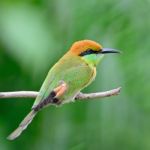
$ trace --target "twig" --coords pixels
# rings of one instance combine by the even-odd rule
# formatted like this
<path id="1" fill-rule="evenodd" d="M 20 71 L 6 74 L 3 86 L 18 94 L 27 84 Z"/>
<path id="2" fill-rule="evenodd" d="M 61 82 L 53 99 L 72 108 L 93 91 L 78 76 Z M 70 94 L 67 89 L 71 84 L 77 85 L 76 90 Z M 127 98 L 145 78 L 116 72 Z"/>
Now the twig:
<path id="1" fill-rule="evenodd" d="M 110 97 L 111 96 L 118 95 L 120 93 L 121 87 L 107 91 L 94 93 L 85 94 L 81 93 L 80 93 L 77 95 L 75 99 L 78 100 L 84 100 L 98 98 Z M 39 92 L 33 91 L 17 91 L 15 92 L 0 92 L 0 99 L 5 98 L 36 98 Z"/>
<path id="2" fill-rule="evenodd" d="M 14 92 L 0 92 L 0 98 L 36 98 L 38 94 L 38 92 L 34 91 L 16 91 Z"/>
<path id="3" fill-rule="evenodd" d="M 90 93 L 89 94 L 83 93 L 79 93 L 76 97 L 75 99 L 78 100 L 85 100 L 89 99 L 102 98 L 107 97 L 114 96 L 119 94 L 121 90 L 121 87 L 118 87 L 118 88 L 107 91 L 102 92 Z"/>

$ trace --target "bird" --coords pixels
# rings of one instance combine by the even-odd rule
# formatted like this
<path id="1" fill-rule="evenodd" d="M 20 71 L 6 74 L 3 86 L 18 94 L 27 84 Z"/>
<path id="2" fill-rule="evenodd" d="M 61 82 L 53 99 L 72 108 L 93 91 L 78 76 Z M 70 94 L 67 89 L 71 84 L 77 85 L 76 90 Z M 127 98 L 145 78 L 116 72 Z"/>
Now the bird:
<path id="1" fill-rule="evenodd" d="M 97 66 L 101 61 L 105 54 L 114 53 L 121 53 L 118 50 L 110 48 L 104 48 L 98 43 L 94 41 L 90 40 L 83 40 L 79 41 L 75 41 L 70 48 L 63 57 L 59 59 L 57 63 L 51 68 L 46 77 L 39 91 L 39 93 L 34 102 L 30 112 L 29 113 L 23 120 L 19 125 L 17 129 L 12 132 L 6 139 L 13 140 L 20 136 L 21 134 L 27 127 L 28 126 L 39 111 L 48 106 L 53 105 L 59 106 L 65 103 L 67 103 L 75 100 L 75 98 L 82 90 L 93 82 L 96 76 L 96 68 Z"/>

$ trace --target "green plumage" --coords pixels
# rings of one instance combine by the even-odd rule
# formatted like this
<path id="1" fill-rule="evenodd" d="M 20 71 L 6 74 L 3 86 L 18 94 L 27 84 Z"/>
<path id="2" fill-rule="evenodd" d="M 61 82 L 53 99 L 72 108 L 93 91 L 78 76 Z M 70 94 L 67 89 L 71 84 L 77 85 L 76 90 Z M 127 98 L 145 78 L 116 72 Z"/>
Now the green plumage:
<path id="1" fill-rule="evenodd" d="M 74 43 L 68 52 L 51 68 L 44 82 L 34 103 L 31 111 L 24 119 L 19 125 L 19 126 L 7 139 L 12 140 L 18 137 L 27 127 L 31 122 L 38 112 L 41 109 L 49 104 L 50 104 L 48 100 L 59 100 L 61 105 L 62 104 L 68 102 L 73 101 L 75 97 L 79 92 L 93 81 L 96 75 L 96 66 L 100 61 L 103 57 L 104 52 L 105 53 L 117 53 L 119 52 L 112 49 L 103 49 L 101 45 L 93 41 L 87 40 L 82 40 L 84 41 L 79 41 Z M 65 91 L 62 90 L 62 89 L 55 92 L 55 90 L 60 88 L 60 85 L 62 82 L 65 83 Z M 51 95 L 53 92 L 56 94 L 52 99 Z M 38 108 L 40 109 L 35 109 Z"/>
<path id="2" fill-rule="evenodd" d="M 60 81 L 64 81 L 68 86 L 68 88 L 66 92 L 63 96 L 59 97 L 62 102 L 63 103 L 73 100 L 75 96 L 95 78 L 95 67 L 88 64 L 84 61 L 81 57 L 72 55 L 69 53 L 68 53 L 57 62 L 49 72 L 40 90 L 38 97 L 37 97 L 33 106 L 34 107 L 40 103 L 38 102 L 40 102 L 49 96 L 50 92 L 60 84 Z"/>
<path id="3" fill-rule="evenodd" d="M 63 56 L 51 69 L 48 74 L 44 82 L 34 103 L 31 111 L 24 119 L 19 125 L 19 127 L 12 133 L 8 136 L 8 140 L 12 140 L 18 137 L 27 127 L 31 122 L 38 112 L 33 109 L 38 105 L 38 104 L 45 100 L 56 87 L 58 87 L 61 81 L 65 82 L 67 85 L 67 90 L 63 95 L 58 98 L 61 102 L 61 104 L 71 101 L 73 101 L 76 95 L 85 87 L 93 81 L 96 75 L 95 62 L 94 60 L 92 64 L 92 59 L 88 59 L 91 57 L 81 57 L 68 52 L 68 53 Z M 90 56 L 98 60 L 98 57 L 94 57 L 92 55 Z"/>

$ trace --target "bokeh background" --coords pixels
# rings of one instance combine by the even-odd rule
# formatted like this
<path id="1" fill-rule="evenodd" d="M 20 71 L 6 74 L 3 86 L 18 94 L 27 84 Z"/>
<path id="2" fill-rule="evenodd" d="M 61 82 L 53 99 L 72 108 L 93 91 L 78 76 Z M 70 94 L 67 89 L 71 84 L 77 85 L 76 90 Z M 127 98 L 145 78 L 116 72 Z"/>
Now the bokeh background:
<path id="1" fill-rule="evenodd" d="M 45 109 L 41 111 L 21 137 L 14 141 L 10 141 L 6 140 L 7 135 L 16 128 L 23 118 L 29 111 L 34 99 L 0 99 L 0 150 L 14 150 L 18 149 L 27 150 L 92 150 L 142 150 L 150 150 L 150 53 L 150 0 L 82 0 L 21 0 L 0 0 L 0 91 L 33 90 L 38 91 L 49 69 L 68 49 L 74 41 L 85 39 L 91 39 L 101 43 L 105 47 L 109 47 L 119 49 L 123 52 L 121 55 L 107 55 L 103 61 L 98 67 L 98 73 L 96 79 L 84 92 L 91 92 L 102 91 L 122 86 L 122 90 L 120 95 L 116 97 L 112 97 L 101 100 L 86 101 L 67 104 L 59 108 L 51 107 Z"/>

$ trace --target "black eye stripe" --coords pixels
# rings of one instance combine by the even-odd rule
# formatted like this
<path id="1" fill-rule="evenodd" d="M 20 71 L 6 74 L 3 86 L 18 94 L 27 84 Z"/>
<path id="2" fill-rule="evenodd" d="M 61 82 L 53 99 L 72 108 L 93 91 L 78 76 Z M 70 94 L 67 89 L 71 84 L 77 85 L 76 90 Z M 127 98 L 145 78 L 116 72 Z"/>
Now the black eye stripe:
<path id="1" fill-rule="evenodd" d="M 87 49 L 87 50 L 79 54 L 81 55 L 78 56 L 83 56 L 93 54 L 97 54 L 101 52 L 101 50 L 97 51 L 91 49 Z"/>

